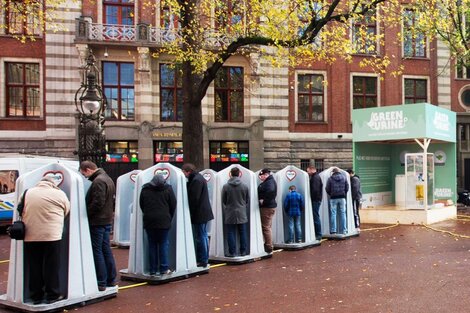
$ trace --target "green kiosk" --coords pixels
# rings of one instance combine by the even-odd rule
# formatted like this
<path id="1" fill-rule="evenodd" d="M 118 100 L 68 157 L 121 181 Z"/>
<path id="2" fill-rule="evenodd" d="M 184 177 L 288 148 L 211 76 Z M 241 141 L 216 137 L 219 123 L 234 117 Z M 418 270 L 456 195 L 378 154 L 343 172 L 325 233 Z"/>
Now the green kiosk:
<path id="1" fill-rule="evenodd" d="M 360 178 L 363 196 L 362 209 L 360 213 L 362 223 L 405 224 L 430 224 L 447 219 L 456 217 L 456 113 L 427 103 L 419 104 L 401 105 L 353 110 L 353 163 L 355 171 Z"/>

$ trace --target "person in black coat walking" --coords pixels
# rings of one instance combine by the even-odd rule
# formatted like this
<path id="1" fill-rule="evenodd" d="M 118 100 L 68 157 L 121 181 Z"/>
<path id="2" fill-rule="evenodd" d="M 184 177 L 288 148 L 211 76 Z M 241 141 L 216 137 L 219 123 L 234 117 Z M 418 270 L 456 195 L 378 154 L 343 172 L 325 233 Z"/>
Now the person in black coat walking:
<path id="1" fill-rule="evenodd" d="M 169 233 L 173 217 L 175 213 L 177 201 L 171 185 L 167 184 L 162 175 L 155 175 L 149 183 L 145 184 L 142 188 L 139 201 L 141 209 L 143 213 L 143 220 L 144 228 L 147 234 L 149 250 L 148 252 L 149 260 L 149 275 L 156 275 L 159 262 L 159 273 L 163 275 L 173 273 L 169 268 L 168 260 L 169 246 Z"/>
<path id="2" fill-rule="evenodd" d="M 209 250 L 209 241 L 207 231 L 207 223 L 214 218 L 209 198 L 207 183 L 203 176 L 197 172 L 195 167 L 193 164 L 187 163 L 182 166 L 182 171 L 188 180 L 187 185 L 188 201 L 195 243 L 197 265 L 201 267 L 207 267 Z"/>

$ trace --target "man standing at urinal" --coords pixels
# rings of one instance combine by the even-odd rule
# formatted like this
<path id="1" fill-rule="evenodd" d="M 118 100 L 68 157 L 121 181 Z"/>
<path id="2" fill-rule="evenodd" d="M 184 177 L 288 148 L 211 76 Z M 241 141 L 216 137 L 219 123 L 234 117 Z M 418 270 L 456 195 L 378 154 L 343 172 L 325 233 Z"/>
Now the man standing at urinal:
<path id="1" fill-rule="evenodd" d="M 193 229 L 193 233 L 196 247 L 196 256 L 197 266 L 202 267 L 206 267 L 208 263 L 209 247 L 209 242 L 207 230 L 207 223 L 214 218 L 209 198 L 207 183 L 203 176 L 196 171 L 196 167 L 192 164 L 188 163 L 182 166 L 182 171 L 188 180 L 187 185 L 188 201 Z"/>
<path id="2" fill-rule="evenodd" d="M 245 256 L 247 252 L 247 242 L 246 225 L 248 221 L 248 214 L 250 199 L 248 186 L 241 181 L 239 177 L 240 171 L 238 167 L 233 167 L 230 172 L 230 178 L 227 183 L 223 186 L 222 193 L 222 206 L 224 219 L 224 223 L 227 229 L 227 240 L 229 251 L 228 257 L 234 257 L 236 253 L 236 234 L 238 230 L 240 242 L 240 256 Z"/>
<path id="3" fill-rule="evenodd" d="M 332 171 L 332 175 L 328 179 L 326 187 L 326 191 L 330 198 L 329 202 L 330 204 L 329 212 L 330 224 L 330 234 L 336 234 L 337 230 L 337 210 L 339 210 L 341 228 L 339 233 L 343 235 L 347 234 L 346 215 L 346 198 L 349 187 L 348 183 L 345 176 L 341 173 L 339 169 L 335 167 Z"/>
<path id="4" fill-rule="evenodd" d="M 262 182 L 258 187 L 258 197 L 260 210 L 262 229 L 264 240 L 264 248 L 266 253 L 272 253 L 273 248 L 272 235 L 272 221 L 277 205 L 276 199 L 277 193 L 277 185 L 273 177 L 270 173 L 270 169 L 264 168 L 259 173 L 259 177 Z"/>
<path id="5" fill-rule="evenodd" d="M 139 203 L 143 214 L 143 220 L 144 228 L 147 234 L 148 242 L 148 248 L 149 272 L 151 276 L 156 275 L 157 272 L 162 275 L 167 275 L 173 273 L 169 266 L 168 260 L 169 246 L 169 234 L 173 217 L 176 210 L 177 201 L 171 185 L 167 184 L 162 175 L 155 175 L 150 182 L 143 185 L 140 195 Z"/>
<path id="6" fill-rule="evenodd" d="M 116 285 L 116 271 L 115 262 L 110 245 L 110 234 L 112 227 L 113 216 L 115 201 L 115 186 L 112 180 L 102 168 L 98 168 L 96 164 L 90 161 L 83 161 L 80 165 L 80 171 L 85 177 L 89 179 L 92 183 L 86 195 L 86 202 L 88 219 L 92 244 L 92 247 L 98 286 L 99 291 L 105 291 L 107 287 L 111 287 Z"/>
<path id="7" fill-rule="evenodd" d="M 60 261 L 61 257 L 61 246 L 63 231 L 64 219 L 70 210 L 70 203 L 65 193 L 58 188 L 51 177 L 46 176 L 39 181 L 36 186 L 28 190 L 23 200 L 24 206 L 22 217 L 27 229 L 24 240 L 24 251 L 25 269 L 28 274 L 29 295 L 34 304 L 41 304 L 44 300 L 48 305 L 64 298 L 60 288 L 60 277 L 59 270 L 61 267 Z"/>
<path id="8" fill-rule="evenodd" d="M 321 240 L 322 236 L 321 222 L 319 213 L 320 211 L 320 206 L 322 201 L 323 187 L 322 181 L 320 176 L 315 166 L 310 166 L 306 169 L 309 176 L 309 183 L 310 193 L 313 211 L 314 226 L 315 232 L 315 236 L 316 240 Z"/>

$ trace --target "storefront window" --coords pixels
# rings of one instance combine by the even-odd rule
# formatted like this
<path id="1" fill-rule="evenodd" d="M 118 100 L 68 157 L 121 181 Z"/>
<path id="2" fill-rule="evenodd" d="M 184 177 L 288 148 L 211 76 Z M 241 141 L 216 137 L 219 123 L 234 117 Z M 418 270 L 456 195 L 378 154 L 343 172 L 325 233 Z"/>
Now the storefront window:
<path id="1" fill-rule="evenodd" d="M 183 161 L 183 143 L 180 141 L 155 141 L 154 144 L 154 163 L 167 162 L 176 165 L 182 165 Z"/>
<path id="2" fill-rule="evenodd" d="M 241 142 L 233 142 L 235 141 L 228 142 L 210 141 L 210 168 L 215 170 L 219 170 L 223 169 L 232 164 L 240 164 L 243 166 L 248 168 L 249 160 L 249 142 L 245 141 Z"/>
<path id="3" fill-rule="evenodd" d="M 113 163 L 138 163 L 138 141 L 108 141 L 106 145 L 106 152 L 107 150 L 106 158 L 106 162 Z"/>

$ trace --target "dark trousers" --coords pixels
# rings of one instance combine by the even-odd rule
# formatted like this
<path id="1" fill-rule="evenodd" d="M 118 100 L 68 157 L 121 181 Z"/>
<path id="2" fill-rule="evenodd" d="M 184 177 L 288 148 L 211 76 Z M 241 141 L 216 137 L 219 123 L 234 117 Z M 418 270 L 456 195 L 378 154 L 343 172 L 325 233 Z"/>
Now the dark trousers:
<path id="1" fill-rule="evenodd" d="M 196 254 L 196 259 L 197 263 L 206 266 L 208 262 L 209 250 L 209 242 L 207 230 L 207 223 L 202 223 L 200 224 L 192 224 L 193 233 L 194 237 Z"/>
<path id="2" fill-rule="evenodd" d="M 360 227 L 360 218 L 359 211 L 361 207 L 361 199 L 353 199 L 353 207 L 354 215 L 355 227 L 358 228 Z"/>
<path id="3" fill-rule="evenodd" d="M 320 215 L 319 216 L 320 211 L 321 201 L 312 201 L 313 212 L 314 224 L 315 236 L 317 240 L 318 240 L 322 238 L 322 233 Z"/>
<path id="4" fill-rule="evenodd" d="M 169 229 L 145 229 L 147 235 L 148 241 L 149 269 L 149 274 L 155 274 L 159 270 L 160 273 L 164 273 L 169 267 L 168 259 L 169 249 Z"/>
<path id="5" fill-rule="evenodd" d="M 113 286 L 115 283 L 117 274 L 115 264 L 114 258 L 111 250 L 110 243 L 110 237 L 111 225 L 103 225 L 101 226 L 90 226 L 90 230 L 92 247 L 94 260 L 98 286 L 104 287 L 109 286 Z"/>
<path id="6" fill-rule="evenodd" d="M 60 281 L 59 277 L 60 259 L 60 248 L 61 240 L 56 241 L 28 242 L 24 242 L 24 256 L 25 270 L 29 278 L 28 282 L 30 298 L 34 301 L 41 301 L 44 297 L 48 300 L 53 300 L 60 296 Z"/>
<path id="7" fill-rule="evenodd" d="M 238 230 L 239 239 L 240 247 L 239 245 L 240 251 L 240 255 L 245 255 L 247 252 L 247 243 L 246 226 L 247 222 L 243 224 L 226 224 L 227 232 L 227 241 L 229 249 L 229 254 L 234 255 L 236 254 L 236 234 Z"/>

